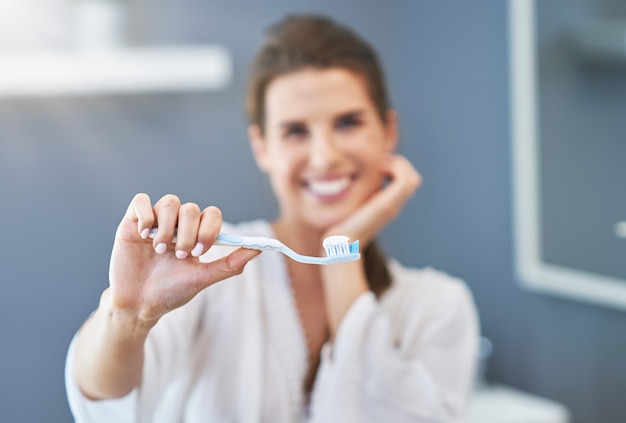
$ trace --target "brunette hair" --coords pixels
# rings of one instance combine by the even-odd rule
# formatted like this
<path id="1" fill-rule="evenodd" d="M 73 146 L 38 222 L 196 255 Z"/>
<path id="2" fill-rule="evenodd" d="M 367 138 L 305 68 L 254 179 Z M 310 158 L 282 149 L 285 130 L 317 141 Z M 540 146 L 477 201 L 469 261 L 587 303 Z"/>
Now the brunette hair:
<path id="1" fill-rule="evenodd" d="M 342 68 L 354 72 L 363 78 L 370 97 L 382 122 L 387 124 L 387 113 L 390 108 L 382 68 L 372 47 L 352 30 L 324 16 L 316 15 L 291 15 L 269 29 L 266 39 L 252 63 L 246 100 L 246 111 L 249 124 L 258 126 L 261 133 L 265 133 L 265 97 L 268 86 L 276 77 L 308 68 L 324 69 L 333 68 Z M 378 296 L 391 284 L 391 277 L 386 264 L 386 259 L 376 241 L 371 241 L 363 250 L 363 261 L 370 289 Z"/>

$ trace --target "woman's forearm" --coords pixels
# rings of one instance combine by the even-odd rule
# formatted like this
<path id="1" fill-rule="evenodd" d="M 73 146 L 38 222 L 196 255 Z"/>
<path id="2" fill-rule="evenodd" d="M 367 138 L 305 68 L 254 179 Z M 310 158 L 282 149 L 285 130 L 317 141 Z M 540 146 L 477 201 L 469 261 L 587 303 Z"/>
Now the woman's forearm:
<path id="1" fill-rule="evenodd" d="M 358 261 L 327 266 L 323 266 L 322 272 L 327 312 L 331 334 L 331 338 L 334 339 L 343 318 L 356 299 L 369 290 L 365 273 L 361 262 Z"/>
<path id="2" fill-rule="evenodd" d="M 108 301 L 108 289 L 103 295 L 97 310 L 85 323 L 77 335 L 74 358 L 75 374 L 76 381 L 83 394 L 92 399 L 118 398 L 127 394 L 141 382 L 144 354 L 144 343 L 153 324 L 148 324 L 137 320 L 118 311 L 113 310 Z"/>

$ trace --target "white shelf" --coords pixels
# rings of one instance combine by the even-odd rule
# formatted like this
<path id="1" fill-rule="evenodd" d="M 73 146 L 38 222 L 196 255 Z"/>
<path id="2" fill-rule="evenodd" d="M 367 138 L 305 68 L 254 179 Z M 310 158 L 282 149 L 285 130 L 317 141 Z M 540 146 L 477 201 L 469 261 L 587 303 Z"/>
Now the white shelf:
<path id="1" fill-rule="evenodd" d="M 228 51 L 223 47 L 210 45 L 199 47 L 175 47 L 131 48 L 96 51 L 0 52 L 0 98 L 19 97 L 65 96 L 180 91 L 219 90 L 225 88 L 232 80 L 232 60 Z"/>

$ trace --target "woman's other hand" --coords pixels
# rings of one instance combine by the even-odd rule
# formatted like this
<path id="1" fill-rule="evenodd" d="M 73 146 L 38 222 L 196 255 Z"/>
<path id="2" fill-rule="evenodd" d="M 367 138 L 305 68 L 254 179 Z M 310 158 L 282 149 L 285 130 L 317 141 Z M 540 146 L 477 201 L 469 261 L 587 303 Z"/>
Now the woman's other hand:
<path id="1" fill-rule="evenodd" d="M 382 229 L 398 215 L 406 203 L 421 185 L 422 181 L 421 176 L 408 159 L 403 156 L 395 154 L 389 154 L 381 161 L 381 169 L 388 179 L 387 183 L 378 191 L 371 196 L 364 204 L 345 219 L 332 227 L 326 232 L 327 236 L 339 234 L 349 236 L 351 240 L 360 240 L 361 245 L 367 245 L 376 235 Z"/>

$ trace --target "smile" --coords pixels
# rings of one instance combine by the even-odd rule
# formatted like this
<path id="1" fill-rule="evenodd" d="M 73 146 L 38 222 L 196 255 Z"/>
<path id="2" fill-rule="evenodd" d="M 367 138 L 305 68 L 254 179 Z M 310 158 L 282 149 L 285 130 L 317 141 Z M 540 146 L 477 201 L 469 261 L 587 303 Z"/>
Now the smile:
<path id="1" fill-rule="evenodd" d="M 313 180 L 308 182 L 308 188 L 310 192 L 314 195 L 324 197 L 336 196 L 344 192 L 349 186 L 351 182 L 351 178 L 345 175 L 345 177 L 329 180 Z"/>

